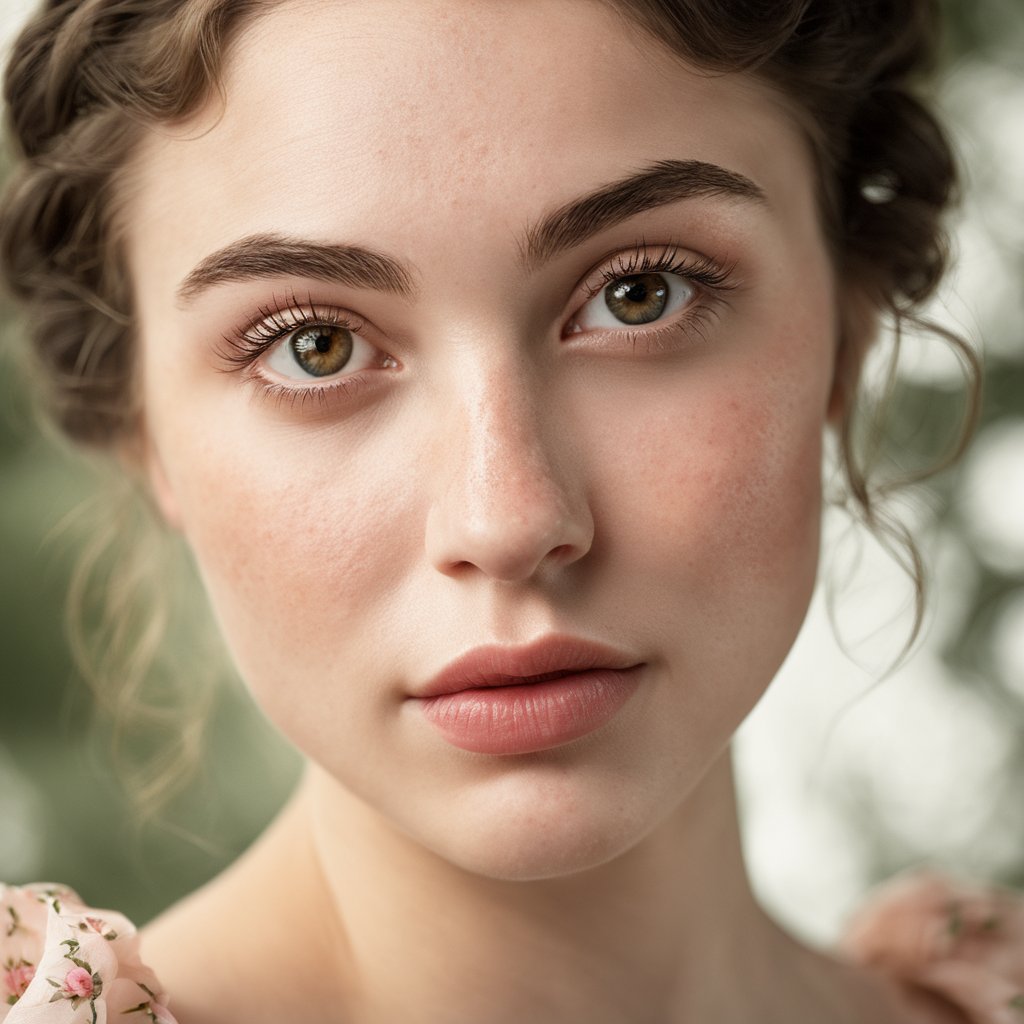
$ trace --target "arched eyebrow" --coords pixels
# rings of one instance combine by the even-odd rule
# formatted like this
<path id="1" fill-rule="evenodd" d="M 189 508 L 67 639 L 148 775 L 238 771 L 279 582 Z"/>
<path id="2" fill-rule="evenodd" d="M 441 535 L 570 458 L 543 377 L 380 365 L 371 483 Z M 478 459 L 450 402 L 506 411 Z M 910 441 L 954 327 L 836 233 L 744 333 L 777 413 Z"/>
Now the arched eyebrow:
<path id="1" fill-rule="evenodd" d="M 641 171 L 598 188 L 555 209 L 527 231 L 520 243 L 523 265 L 531 273 L 557 255 L 579 245 L 601 231 L 642 212 L 690 198 L 708 196 L 765 204 L 764 191 L 747 177 L 717 165 L 699 161 L 662 160 Z M 280 276 L 298 276 L 410 297 L 415 291 L 413 274 L 409 267 L 394 257 L 357 245 L 322 243 L 273 234 L 254 234 L 235 241 L 203 259 L 183 280 L 175 293 L 180 307 L 186 305 L 208 289 L 218 284 Z"/>
<path id="2" fill-rule="evenodd" d="M 412 274 L 404 264 L 390 256 L 355 245 L 321 243 L 272 234 L 254 234 L 233 242 L 203 259 L 182 281 L 176 292 L 178 305 L 186 305 L 204 291 L 221 283 L 254 280 L 276 276 L 299 276 L 351 286 L 408 296 L 414 291 Z"/>
<path id="3" fill-rule="evenodd" d="M 715 164 L 692 160 L 664 160 L 652 164 L 643 170 L 601 187 L 556 209 L 527 231 L 520 245 L 524 266 L 529 270 L 534 270 L 559 254 L 579 245 L 601 231 L 642 212 L 694 197 L 721 197 L 765 205 L 767 201 L 764 191 L 746 176 Z"/>

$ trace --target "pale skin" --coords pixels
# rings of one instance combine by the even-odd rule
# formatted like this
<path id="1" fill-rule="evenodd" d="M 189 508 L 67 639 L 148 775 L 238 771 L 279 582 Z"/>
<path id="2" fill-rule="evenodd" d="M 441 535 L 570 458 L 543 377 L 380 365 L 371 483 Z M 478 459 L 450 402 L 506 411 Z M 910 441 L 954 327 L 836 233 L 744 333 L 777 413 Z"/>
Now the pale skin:
<path id="1" fill-rule="evenodd" d="M 248 25 L 225 64 L 224 91 L 186 125 L 152 131 L 133 166 L 126 235 L 140 327 L 147 473 L 163 516 L 190 544 L 229 647 L 258 704 L 311 762 L 298 793 L 275 825 L 231 871 L 148 927 L 144 947 L 183 1024 L 236 1020 L 427 1024 L 682 1024 L 811 1021 L 940 1024 L 958 1016 L 793 942 L 756 905 L 743 868 L 728 750 L 732 734 L 768 685 L 797 633 L 816 580 L 822 434 L 840 412 L 839 325 L 852 298 L 835 278 L 820 226 L 811 156 L 791 109 L 764 85 L 745 76 L 701 76 L 591 0 L 519 0 L 502 3 L 357 1 L 280 4 Z M 625 649 L 645 666 L 636 695 L 599 731 L 550 750 L 504 758 L 454 749 L 418 716 L 408 692 L 463 652 L 484 643 L 515 644 L 566 632 Z M 698 193 L 622 216 L 539 262 L 525 259 L 530 231 L 561 206 L 668 159 L 717 167 L 754 186 L 756 195 Z M 195 266 L 238 240 L 266 234 L 383 252 L 408 272 L 405 294 L 285 268 L 180 294 Z M 269 309 L 289 323 L 331 310 L 359 323 L 358 365 L 315 379 L 268 354 L 228 373 L 229 337 Z M 673 303 L 662 318 L 631 330 L 599 317 L 604 271 L 671 248 Z M 715 285 L 687 276 L 704 259 L 720 269 Z"/>

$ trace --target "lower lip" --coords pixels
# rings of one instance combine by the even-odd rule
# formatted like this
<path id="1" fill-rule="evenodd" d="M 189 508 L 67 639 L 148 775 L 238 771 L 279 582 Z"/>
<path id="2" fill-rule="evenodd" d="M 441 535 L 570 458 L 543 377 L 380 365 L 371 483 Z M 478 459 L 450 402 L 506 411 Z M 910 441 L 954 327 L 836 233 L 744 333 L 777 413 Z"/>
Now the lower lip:
<path id="1" fill-rule="evenodd" d="M 640 665 L 627 670 L 595 669 L 544 682 L 463 690 L 456 693 L 418 699 L 425 717 L 451 745 L 476 753 L 499 755 L 531 753 L 563 745 L 593 732 L 608 722 L 630 698 L 638 686 Z"/>

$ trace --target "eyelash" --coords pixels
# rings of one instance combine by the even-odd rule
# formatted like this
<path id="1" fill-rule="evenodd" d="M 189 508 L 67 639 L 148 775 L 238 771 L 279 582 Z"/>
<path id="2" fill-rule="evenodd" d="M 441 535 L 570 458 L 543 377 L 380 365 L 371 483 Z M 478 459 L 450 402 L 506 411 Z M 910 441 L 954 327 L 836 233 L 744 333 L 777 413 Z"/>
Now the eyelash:
<path id="1" fill-rule="evenodd" d="M 645 273 L 661 273 L 674 274 L 697 286 L 701 292 L 681 316 L 663 326 L 640 330 L 625 329 L 613 332 L 631 342 L 634 349 L 642 342 L 647 354 L 670 349 L 680 332 L 689 333 L 696 341 L 706 341 L 708 325 L 727 303 L 727 293 L 735 289 L 735 262 L 722 263 L 706 255 L 693 255 L 674 243 L 652 247 L 642 240 L 633 251 L 616 255 L 600 272 L 597 282 L 587 289 L 587 303 L 598 295 L 610 284 L 622 278 Z"/>
<path id="2" fill-rule="evenodd" d="M 312 401 L 323 407 L 333 395 L 355 395 L 367 382 L 365 374 L 358 372 L 315 385 L 289 385 L 270 380 L 255 367 L 261 357 L 290 334 L 309 326 L 334 326 L 359 335 L 366 326 L 362 320 L 329 307 L 320 307 L 309 294 L 303 303 L 294 292 L 282 299 L 276 298 L 270 306 L 261 306 L 242 328 L 223 337 L 228 349 L 223 354 L 225 372 L 239 372 L 271 402 L 304 408 Z M 706 327 L 726 301 L 726 293 L 736 287 L 733 281 L 734 265 L 720 263 L 707 255 L 693 256 L 672 243 L 652 248 L 641 241 L 631 252 L 617 254 L 603 267 L 594 283 L 586 288 L 586 303 L 597 296 L 611 283 L 624 277 L 646 273 L 674 274 L 697 286 L 701 293 L 676 320 L 662 327 L 611 332 L 631 343 L 634 349 L 642 342 L 648 354 L 666 349 L 681 331 L 694 335 L 699 340 L 706 340 Z"/>
<path id="3" fill-rule="evenodd" d="M 287 300 L 275 299 L 272 306 L 261 306 L 253 317 L 240 330 L 223 338 L 230 350 L 224 356 L 229 370 L 243 369 L 250 366 L 275 344 L 288 335 L 305 327 L 316 325 L 333 326 L 359 333 L 365 325 L 357 318 L 339 314 L 337 310 L 327 307 L 320 309 L 309 295 L 303 304 L 292 292 Z"/>
<path id="4" fill-rule="evenodd" d="M 272 305 L 260 307 L 241 329 L 222 338 L 229 349 L 222 354 L 225 372 L 241 372 L 247 382 L 255 386 L 264 397 L 278 405 L 284 403 L 304 409 L 311 401 L 323 406 L 332 394 L 355 394 L 367 381 L 362 372 L 331 379 L 328 383 L 317 385 L 289 385 L 270 380 L 256 369 L 256 364 L 262 356 L 287 336 L 308 326 L 333 326 L 359 334 L 366 328 L 362 320 L 329 307 L 320 307 L 309 294 L 303 303 L 293 291 L 286 299 L 275 298 Z"/>

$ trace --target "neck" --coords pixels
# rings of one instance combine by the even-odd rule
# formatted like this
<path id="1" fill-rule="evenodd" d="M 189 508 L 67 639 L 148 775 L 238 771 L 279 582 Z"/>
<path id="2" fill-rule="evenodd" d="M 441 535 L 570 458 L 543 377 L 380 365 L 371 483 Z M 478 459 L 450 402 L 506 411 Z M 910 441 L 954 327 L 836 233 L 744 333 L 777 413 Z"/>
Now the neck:
<path id="1" fill-rule="evenodd" d="M 146 928 L 146 955 L 167 987 L 182 1024 L 220 1024 L 228 1020 L 312 1020 L 364 1024 L 510 1024 L 585 1021 L 589 1024 L 790 1024 L 795 1020 L 826 1020 L 833 1024 L 928 1024 L 955 1019 L 932 1008 L 917 1009 L 882 975 L 847 966 L 797 944 L 768 919 L 752 896 L 743 864 L 730 760 L 726 753 L 670 817 L 626 853 L 601 866 L 560 878 L 510 882 L 466 872 L 411 840 L 317 769 L 310 769 L 296 796 L 261 840 L 226 873 Z M 254 964 L 274 964 L 274 971 L 254 984 Z"/>
<path id="2" fill-rule="evenodd" d="M 743 864 L 730 759 L 726 753 L 676 812 L 631 850 L 610 863 L 567 877 L 525 882 L 487 879 L 452 865 L 398 831 L 317 769 L 310 770 L 293 809 L 335 916 L 332 946 L 354 1020 L 362 1022 L 512 1021 L 719 1022 L 786 1019 L 795 991 L 806 986 L 808 951 L 801 949 L 767 919 L 752 895 Z"/>

